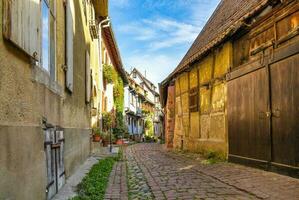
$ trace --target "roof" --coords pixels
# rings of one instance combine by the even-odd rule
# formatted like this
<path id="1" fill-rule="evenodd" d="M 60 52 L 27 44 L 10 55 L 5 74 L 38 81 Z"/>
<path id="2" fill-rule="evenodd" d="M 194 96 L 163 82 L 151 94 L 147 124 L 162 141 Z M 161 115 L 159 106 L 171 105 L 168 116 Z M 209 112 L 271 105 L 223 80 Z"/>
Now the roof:
<path id="1" fill-rule="evenodd" d="M 225 38 L 233 33 L 242 26 L 244 20 L 251 16 L 266 5 L 270 0 L 222 0 L 219 4 L 214 12 L 190 48 L 179 64 L 175 69 L 161 84 L 163 85 L 171 79 L 177 74 L 185 70 L 191 64 L 198 59 L 212 48 L 224 40 Z"/>
<path id="2" fill-rule="evenodd" d="M 159 93 L 154 90 L 153 90 L 151 86 L 154 86 L 155 89 L 157 87 L 149 80 L 144 76 L 143 75 L 140 71 L 135 68 L 134 68 L 131 73 L 135 71 L 136 71 L 136 72 L 140 77 L 148 88 L 154 95 L 159 96 Z"/>
<path id="3" fill-rule="evenodd" d="M 131 85 L 134 84 L 138 86 L 139 87 L 144 91 L 144 90 L 135 80 L 131 78 L 129 73 L 127 72 L 126 71 L 127 78 L 129 81 L 128 85 L 130 86 L 128 87 L 135 88 L 135 87 Z M 150 100 L 150 99 L 145 96 L 147 95 L 142 94 L 137 92 L 144 100 L 153 105 L 155 105 L 155 103 Z"/>
<path id="4" fill-rule="evenodd" d="M 118 72 L 121 76 L 125 84 L 129 83 L 128 82 L 128 81 L 125 70 L 124 69 L 120 53 L 116 40 L 114 34 L 112 27 L 112 24 L 110 24 L 110 26 L 106 28 L 102 28 L 103 32 L 102 32 L 105 39 L 107 49 L 111 54 L 112 58 L 112 62 Z"/>

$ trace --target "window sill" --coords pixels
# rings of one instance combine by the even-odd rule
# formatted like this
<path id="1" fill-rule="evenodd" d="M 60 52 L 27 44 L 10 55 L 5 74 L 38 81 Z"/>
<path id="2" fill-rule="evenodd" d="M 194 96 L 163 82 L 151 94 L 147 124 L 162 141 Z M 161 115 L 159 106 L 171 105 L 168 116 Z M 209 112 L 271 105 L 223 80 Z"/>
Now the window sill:
<path id="1" fill-rule="evenodd" d="M 32 65 L 32 82 L 36 82 L 41 84 L 43 85 L 54 93 L 62 97 L 63 95 L 63 89 L 56 81 L 52 80 L 51 81 L 50 75 L 49 73 L 40 67 L 35 65 Z"/>

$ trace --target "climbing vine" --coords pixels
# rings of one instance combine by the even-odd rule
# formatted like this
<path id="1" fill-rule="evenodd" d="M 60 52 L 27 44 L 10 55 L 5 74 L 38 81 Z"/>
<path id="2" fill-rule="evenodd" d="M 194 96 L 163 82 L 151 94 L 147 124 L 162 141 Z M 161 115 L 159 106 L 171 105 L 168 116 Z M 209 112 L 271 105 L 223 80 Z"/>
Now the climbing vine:
<path id="1" fill-rule="evenodd" d="M 113 130 L 114 134 L 118 135 L 119 136 L 126 132 L 125 127 L 123 115 L 124 107 L 124 84 L 122 79 L 116 71 L 112 65 L 107 65 L 106 63 L 103 67 L 103 75 L 106 80 L 108 84 L 114 84 L 113 90 L 113 94 L 116 112 L 115 119 L 115 126 Z"/>
<path id="2" fill-rule="evenodd" d="M 119 76 L 118 75 L 116 82 L 115 80 L 114 90 L 113 92 L 115 104 L 116 110 L 116 126 L 113 132 L 119 136 L 125 133 L 126 132 L 125 127 L 123 114 L 124 108 L 124 84 L 122 78 Z"/>
<path id="3" fill-rule="evenodd" d="M 104 79 L 108 82 L 106 83 L 110 84 L 114 83 L 117 78 L 117 76 L 118 76 L 116 71 L 114 69 L 112 65 L 104 64 L 103 67 L 103 73 Z"/>

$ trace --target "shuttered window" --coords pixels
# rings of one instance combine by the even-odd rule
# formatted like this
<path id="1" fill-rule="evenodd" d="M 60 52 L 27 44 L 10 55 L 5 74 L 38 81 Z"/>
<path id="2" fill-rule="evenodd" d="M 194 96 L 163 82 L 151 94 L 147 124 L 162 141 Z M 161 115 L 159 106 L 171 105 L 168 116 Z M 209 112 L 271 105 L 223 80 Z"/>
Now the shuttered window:
<path id="1" fill-rule="evenodd" d="M 41 13 L 40 4 L 40 0 L 3 0 L 3 34 L 5 38 L 13 43 L 27 54 L 39 62 L 40 56 L 40 37 L 41 39 L 40 31 Z"/>
<path id="2" fill-rule="evenodd" d="M 190 89 L 189 94 L 189 111 L 192 112 L 198 112 L 198 87 L 193 87 L 195 88 Z"/>
<path id="3" fill-rule="evenodd" d="M 74 13 L 74 9 L 73 0 L 67 0 L 66 3 L 66 47 L 66 66 L 67 64 L 66 73 L 66 85 L 67 89 L 71 92 L 73 92 L 73 35 L 74 30 L 73 25 Z"/>

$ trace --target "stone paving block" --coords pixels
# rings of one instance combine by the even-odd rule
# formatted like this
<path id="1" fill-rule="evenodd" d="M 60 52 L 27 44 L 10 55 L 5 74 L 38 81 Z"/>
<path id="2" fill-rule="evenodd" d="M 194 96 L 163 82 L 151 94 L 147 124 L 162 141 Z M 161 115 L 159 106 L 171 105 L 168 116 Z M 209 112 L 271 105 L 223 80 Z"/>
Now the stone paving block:
<path id="1" fill-rule="evenodd" d="M 136 144 L 138 145 L 129 146 L 126 151 L 126 155 L 134 162 L 134 166 L 131 172 L 135 170 L 138 176 L 143 176 L 147 180 L 146 182 L 153 194 L 153 199 L 231 199 L 299 199 L 299 180 L 269 172 L 257 169 L 251 168 L 229 163 L 222 163 L 211 165 L 203 165 L 199 159 L 194 159 L 190 156 L 175 153 L 164 150 L 161 145 L 155 144 Z"/>

